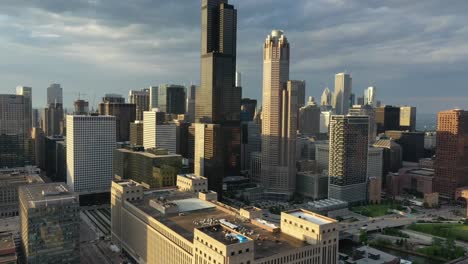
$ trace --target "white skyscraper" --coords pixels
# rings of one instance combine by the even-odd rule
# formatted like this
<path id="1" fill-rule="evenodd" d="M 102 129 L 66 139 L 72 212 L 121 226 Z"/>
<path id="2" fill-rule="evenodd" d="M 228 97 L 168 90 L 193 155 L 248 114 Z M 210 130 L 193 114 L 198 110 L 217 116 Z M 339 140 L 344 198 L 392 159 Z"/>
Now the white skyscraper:
<path id="1" fill-rule="evenodd" d="M 156 148 L 156 135 L 157 115 L 157 111 L 146 111 L 144 112 L 143 113 L 143 147 L 146 149 L 152 148 Z"/>
<path id="2" fill-rule="evenodd" d="M 333 101 L 333 106 L 337 115 L 344 115 L 348 114 L 348 111 L 350 107 L 350 100 L 352 89 L 352 78 L 350 74 L 344 73 L 339 73 L 335 75 L 335 87 Z"/>
<path id="3" fill-rule="evenodd" d="M 376 107 L 377 102 L 376 99 L 376 88 L 372 86 L 370 87 L 368 87 L 364 92 L 364 103 L 365 105 L 369 105 L 375 107 Z"/>
<path id="4" fill-rule="evenodd" d="M 66 157 L 67 169 L 67 183 L 75 192 L 82 193 L 90 193 L 109 192 L 113 175 L 113 152 L 116 147 L 116 121 L 114 116 L 97 116 L 67 115 L 67 135 L 66 139 L 67 153 Z"/>
<path id="5" fill-rule="evenodd" d="M 326 87 L 322 94 L 321 99 L 320 105 L 323 106 L 330 106 L 332 103 L 332 94 L 329 88 L 327 87 Z"/>
<path id="6" fill-rule="evenodd" d="M 47 89 L 47 106 L 51 105 L 52 104 L 62 104 L 63 106 L 63 90 L 60 84 L 51 84 Z"/>
<path id="7" fill-rule="evenodd" d="M 156 148 L 162 148 L 167 149 L 169 153 L 175 154 L 177 150 L 177 127 L 175 123 L 164 123 L 157 120 L 158 115 L 158 111 L 145 111 L 143 114 L 143 145 L 145 149 Z"/>

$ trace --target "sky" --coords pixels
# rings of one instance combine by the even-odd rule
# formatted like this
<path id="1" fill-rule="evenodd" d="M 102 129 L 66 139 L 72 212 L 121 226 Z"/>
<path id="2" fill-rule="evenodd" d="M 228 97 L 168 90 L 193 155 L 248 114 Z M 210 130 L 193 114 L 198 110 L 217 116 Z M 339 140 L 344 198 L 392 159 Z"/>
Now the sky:
<path id="1" fill-rule="evenodd" d="M 377 96 L 384 104 L 416 105 L 419 113 L 434 113 L 440 110 L 455 108 L 468 108 L 468 2 L 464 0 L 441 1 L 437 0 L 414 1 L 400 0 L 377 1 L 373 0 L 230 0 L 238 11 L 238 33 L 237 68 L 242 74 L 243 96 L 261 100 L 262 82 L 262 44 L 272 29 L 283 29 L 291 45 L 290 79 L 306 80 L 308 96 L 319 98 L 326 85 L 333 89 L 335 73 L 346 71 L 353 76 L 353 92 L 359 97 L 369 85 L 377 86 Z M 14 93 L 16 85 L 33 86 L 33 105 L 40 108 L 46 104 L 46 89 L 50 83 L 60 83 L 64 89 L 64 102 L 69 108 L 78 96 L 97 105 L 105 93 L 120 93 L 127 97 L 128 91 L 162 83 L 199 84 L 200 75 L 200 0 L 1 0 L 0 8 L 0 93 Z"/>

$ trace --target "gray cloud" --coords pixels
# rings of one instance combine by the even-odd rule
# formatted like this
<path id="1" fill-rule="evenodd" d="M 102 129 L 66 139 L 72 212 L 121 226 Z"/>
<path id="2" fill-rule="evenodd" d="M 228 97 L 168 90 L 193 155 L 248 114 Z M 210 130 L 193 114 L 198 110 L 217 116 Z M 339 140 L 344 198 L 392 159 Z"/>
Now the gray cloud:
<path id="1" fill-rule="evenodd" d="M 354 92 L 358 94 L 369 84 L 377 85 L 379 95 L 384 102 L 414 104 L 423 112 L 430 112 L 447 107 L 451 101 L 441 101 L 436 98 L 468 98 L 466 69 L 468 60 L 468 2 L 461 0 L 447 2 L 434 0 L 420 1 L 391 0 L 385 1 L 359 0 L 298 0 L 292 1 L 270 0 L 231 0 L 238 10 L 238 69 L 243 72 L 244 95 L 261 99 L 262 43 L 272 28 L 284 29 L 292 47 L 291 78 L 307 80 L 309 95 L 319 96 L 326 83 L 332 86 L 334 72 L 346 70 L 353 74 Z M 86 93 L 89 100 L 97 102 L 102 94 L 109 92 L 127 93 L 128 89 L 135 89 L 163 82 L 190 83 L 199 81 L 199 50 L 200 32 L 199 1 L 123 0 L 5 0 L 0 3 L 0 76 L 2 80 L 1 93 L 11 92 L 17 84 L 33 85 L 37 105 L 43 105 L 45 88 L 51 82 L 61 82 L 66 90 L 66 101 L 69 105 L 79 92 Z M 468 108 L 468 102 L 453 99 L 455 106 Z"/>

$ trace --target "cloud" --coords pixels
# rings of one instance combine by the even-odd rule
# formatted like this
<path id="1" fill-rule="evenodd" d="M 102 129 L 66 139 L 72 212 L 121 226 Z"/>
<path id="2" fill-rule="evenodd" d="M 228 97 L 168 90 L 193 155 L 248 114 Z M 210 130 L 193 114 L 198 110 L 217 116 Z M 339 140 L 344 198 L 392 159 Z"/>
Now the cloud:
<path id="1" fill-rule="evenodd" d="M 238 10 L 238 69 L 243 72 L 244 95 L 261 99 L 262 43 L 273 28 L 283 29 L 291 44 L 291 78 L 307 80 L 309 95 L 319 96 L 326 83 L 332 84 L 335 72 L 346 70 L 353 74 L 354 92 L 358 94 L 371 83 L 377 86 L 382 100 L 393 103 L 410 95 L 415 98 L 417 94 L 429 94 L 432 99 L 450 94 L 454 98 L 468 97 L 467 77 L 454 76 L 468 65 L 468 2 L 455 0 L 449 4 L 442 1 L 428 0 L 423 2 L 398 0 L 379 1 L 367 0 L 297 0 L 293 2 L 277 0 L 231 0 Z M 0 45 L 0 77 L 3 81 L 1 92 L 10 92 L 15 85 L 26 83 L 38 88 L 36 105 L 42 105 L 45 100 L 41 90 L 51 82 L 61 82 L 66 89 L 91 93 L 118 92 L 125 94 L 129 90 L 163 82 L 187 83 L 199 81 L 200 19 L 200 1 L 131 0 L 75 0 L 71 1 L 53 0 L 30 1 L 26 0 L 3 0 L 0 4 Z M 415 104 L 425 111 L 432 111 L 447 104 L 427 99 L 414 100 Z M 74 98 L 71 94 L 65 99 L 69 106 Z M 442 89 L 436 85 L 451 83 Z"/>

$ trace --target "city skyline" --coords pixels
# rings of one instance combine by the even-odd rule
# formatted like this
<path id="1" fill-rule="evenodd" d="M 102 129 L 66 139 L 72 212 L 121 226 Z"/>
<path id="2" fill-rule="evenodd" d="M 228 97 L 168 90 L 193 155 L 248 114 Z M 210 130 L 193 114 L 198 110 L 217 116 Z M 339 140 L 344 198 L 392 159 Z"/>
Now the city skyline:
<path id="1" fill-rule="evenodd" d="M 231 2 L 241 11 L 239 18 L 238 69 L 243 75 L 243 97 L 261 99 L 261 45 L 265 34 L 276 28 L 286 31 L 295 51 L 290 56 L 296 63 L 291 67 L 292 79 L 304 79 L 308 83 L 306 95 L 318 98 L 327 85 L 332 91 L 334 73 L 345 71 L 350 72 L 354 79 L 353 92 L 358 96 L 369 86 L 379 86 L 378 99 L 387 104 L 414 104 L 420 113 L 431 113 L 455 107 L 467 108 L 468 93 L 464 87 L 466 79 L 461 73 L 466 63 L 466 18 L 462 17 L 467 5 L 463 3 L 448 5 L 431 1 L 423 4 L 396 2 L 382 4 L 348 1 L 298 1 L 295 5 L 278 8 L 280 1 L 274 2 L 237 0 Z M 199 84 L 200 75 L 199 50 L 200 45 L 199 12 L 184 12 L 193 8 L 198 9 L 199 1 L 187 3 L 148 3 L 144 4 L 101 1 L 87 1 L 63 4 L 49 1 L 29 4 L 14 1 L 1 4 L 0 19 L 5 33 L 0 38 L 0 42 L 4 48 L 1 53 L 0 74 L 3 81 L 0 93 L 5 93 L 19 85 L 31 86 L 36 96 L 32 107 L 45 107 L 45 90 L 52 83 L 62 83 L 65 108 L 70 108 L 78 93 L 94 107 L 103 94 L 113 91 L 126 95 L 128 91 L 162 83 Z M 170 16 L 182 17 L 177 21 L 165 18 Z M 292 19 L 277 19 L 286 15 Z M 129 15 L 122 18 L 122 11 Z M 260 7 L 263 15 L 257 14 Z"/>

